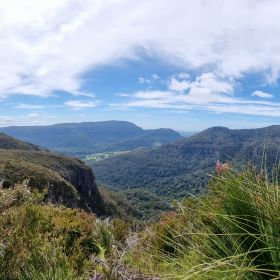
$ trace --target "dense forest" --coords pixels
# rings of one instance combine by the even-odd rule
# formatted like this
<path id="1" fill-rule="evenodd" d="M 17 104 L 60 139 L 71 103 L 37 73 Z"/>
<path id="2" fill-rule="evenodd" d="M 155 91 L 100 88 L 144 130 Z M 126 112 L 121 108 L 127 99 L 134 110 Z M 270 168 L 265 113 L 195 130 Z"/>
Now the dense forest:
<path id="1" fill-rule="evenodd" d="M 196 194 L 205 189 L 209 178 L 209 174 L 212 174 L 217 160 L 224 162 L 229 162 L 233 164 L 237 167 L 245 163 L 249 163 L 256 164 L 259 169 L 262 164 L 271 167 L 277 160 L 280 142 L 280 126 L 271 126 L 266 128 L 233 130 L 222 127 L 216 127 L 210 128 L 187 138 L 183 138 L 173 143 L 149 150 L 142 150 L 134 151 L 120 155 L 102 161 L 90 163 L 96 175 L 98 181 L 105 184 L 119 189 L 142 188 L 153 192 L 161 196 L 181 198 L 189 194 Z"/>

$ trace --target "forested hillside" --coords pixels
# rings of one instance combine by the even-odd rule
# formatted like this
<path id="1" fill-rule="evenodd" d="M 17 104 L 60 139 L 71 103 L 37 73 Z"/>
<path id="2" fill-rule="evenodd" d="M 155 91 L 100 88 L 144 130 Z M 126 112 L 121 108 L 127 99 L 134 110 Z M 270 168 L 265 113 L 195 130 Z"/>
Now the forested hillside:
<path id="1" fill-rule="evenodd" d="M 216 160 L 223 162 L 231 162 L 238 166 L 245 162 L 257 163 L 259 167 L 265 160 L 268 167 L 272 166 L 277 159 L 278 152 L 280 145 L 280 126 L 271 126 L 266 128 L 233 130 L 223 127 L 213 127 L 189 137 L 181 139 L 173 143 L 169 144 L 147 151 L 135 151 L 114 157 L 98 162 L 91 164 L 97 176 L 97 180 L 111 186 L 123 189 L 130 188 L 143 188 L 163 196 L 172 197 L 182 197 L 189 193 L 197 193 L 204 189 L 209 178 L 208 174 L 213 172 Z"/>
<path id="2" fill-rule="evenodd" d="M 162 215 L 166 212 L 170 211 L 174 208 L 171 205 L 170 201 L 160 197 L 146 190 L 140 189 L 132 189 L 124 190 L 112 189 L 102 186 L 98 186 L 99 190 L 104 201 L 107 209 L 107 214 L 112 217 L 118 217 L 123 219 L 127 221 L 139 224 L 146 223 L 150 223 L 153 221 L 158 221 Z"/>
<path id="3" fill-rule="evenodd" d="M 4 127 L 0 128 L 0 131 L 24 141 L 32 142 L 32 143 L 46 147 L 51 150 L 64 153 L 69 155 L 73 155 L 82 157 L 87 154 L 98 152 L 111 151 L 118 151 L 129 150 L 144 147 L 153 147 L 172 142 L 181 138 L 180 134 L 171 129 L 167 129 L 145 130 L 132 123 L 123 121 L 104 121 L 102 122 L 70 123 L 45 126 L 24 126 Z"/>

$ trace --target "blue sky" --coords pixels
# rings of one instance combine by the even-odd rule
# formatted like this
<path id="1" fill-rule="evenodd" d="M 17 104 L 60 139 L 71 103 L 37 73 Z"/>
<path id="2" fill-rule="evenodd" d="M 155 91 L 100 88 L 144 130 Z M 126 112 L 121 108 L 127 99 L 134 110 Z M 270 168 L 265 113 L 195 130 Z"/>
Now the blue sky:
<path id="1" fill-rule="evenodd" d="M 196 131 L 216 125 L 240 128 L 260 127 L 279 123 L 280 117 L 279 79 L 280 73 L 280 2 L 275 0 L 215 0 L 211 1 L 199 0 L 145 0 L 141 1 L 121 0 L 79 0 L 35 1 L 6 0 L 0 9 L 0 101 L 1 105 L 0 126 L 15 125 L 39 125 L 68 122 L 111 120 L 128 120 L 146 128 L 169 127 L 183 131 Z"/>

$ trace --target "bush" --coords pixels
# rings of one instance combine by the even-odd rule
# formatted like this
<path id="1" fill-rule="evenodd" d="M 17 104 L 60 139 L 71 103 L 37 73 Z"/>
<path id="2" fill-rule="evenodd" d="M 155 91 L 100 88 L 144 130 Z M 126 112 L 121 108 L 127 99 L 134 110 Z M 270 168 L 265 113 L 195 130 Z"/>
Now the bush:
<path id="1" fill-rule="evenodd" d="M 27 279 L 50 279 L 54 280 L 71 279 L 88 279 L 100 268 L 94 260 L 96 258 L 104 260 L 115 254 L 115 250 L 122 248 L 122 242 L 124 242 L 128 229 L 127 224 L 118 219 L 114 220 L 102 220 L 96 219 L 95 215 L 76 209 L 71 209 L 61 206 L 56 206 L 43 204 L 39 204 L 35 201 L 39 194 L 33 195 L 25 186 L 18 186 L 14 188 L 0 190 L 0 208 L 2 212 L 0 219 L 0 279 L 6 280 Z"/>

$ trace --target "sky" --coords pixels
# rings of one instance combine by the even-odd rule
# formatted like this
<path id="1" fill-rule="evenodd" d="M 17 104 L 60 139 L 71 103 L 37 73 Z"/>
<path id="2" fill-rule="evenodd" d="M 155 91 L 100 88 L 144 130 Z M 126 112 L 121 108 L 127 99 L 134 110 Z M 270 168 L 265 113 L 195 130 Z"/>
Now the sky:
<path id="1" fill-rule="evenodd" d="M 0 126 L 21 125 L 43 125 L 64 122 L 72 122 L 114 120 L 124 120 L 133 122 L 145 128 L 169 127 L 181 131 L 197 131 L 212 126 L 226 126 L 232 128 L 252 128 L 278 124 L 280 120 L 280 0 L 274 0 L 123 0 L 0 0 Z"/>

